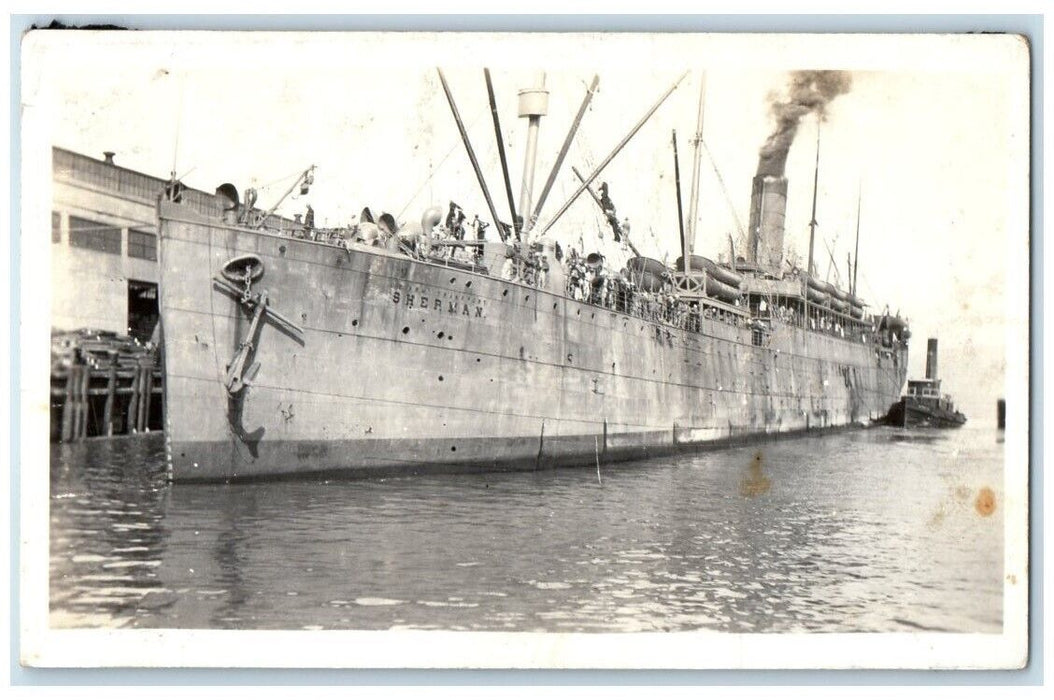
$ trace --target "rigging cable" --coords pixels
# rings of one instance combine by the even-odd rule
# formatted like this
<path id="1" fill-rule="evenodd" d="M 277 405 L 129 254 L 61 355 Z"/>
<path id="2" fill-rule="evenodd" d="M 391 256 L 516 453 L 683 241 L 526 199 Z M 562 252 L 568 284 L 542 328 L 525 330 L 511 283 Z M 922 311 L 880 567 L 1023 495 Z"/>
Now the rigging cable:
<path id="1" fill-rule="evenodd" d="M 402 219 L 403 215 L 406 211 L 414 202 L 423 190 L 432 180 L 437 173 L 439 169 L 454 152 L 464 146 L 459 137 L 454 144 L 438 163 L 431 169 L 429 174 L 414 193 L 406 204 L 402 208 L 397 216 L 395 217 L 397 221 Z M 489 112 L 489 107 L 485 105 L 469 123 L 467 130 L 471 130 L 483 115 Z"/>
<path id="2" fill-rule="evenodd" d="M 746 237 L 745 230 L 739 218 L 723 178 L 718 168 L 716 161 L 704 139 L 700 140 L 711 164 L 728 206 L 736 225 L 741 244 Z"/>

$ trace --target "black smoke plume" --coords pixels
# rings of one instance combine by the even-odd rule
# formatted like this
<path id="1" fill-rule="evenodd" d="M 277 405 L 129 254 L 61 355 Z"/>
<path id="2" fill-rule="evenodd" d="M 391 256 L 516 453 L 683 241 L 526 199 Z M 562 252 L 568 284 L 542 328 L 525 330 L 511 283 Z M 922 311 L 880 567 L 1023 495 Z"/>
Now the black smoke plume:
<path id="1" fill-rule="evenodd" d="M 821 121 L 825 118 L 827 106 L 837 96 L 848 92 L 851 86 L 851 73 L 844 71 L 796 71 L 791 74 L 786 96 L 772 96 L 771 112 L 775 122 L 775 129 L 760 150 L 757 176 L 783 176 L 787 156 L 796 134 L 802 117 L 811 113 L 816 114 Z"/>

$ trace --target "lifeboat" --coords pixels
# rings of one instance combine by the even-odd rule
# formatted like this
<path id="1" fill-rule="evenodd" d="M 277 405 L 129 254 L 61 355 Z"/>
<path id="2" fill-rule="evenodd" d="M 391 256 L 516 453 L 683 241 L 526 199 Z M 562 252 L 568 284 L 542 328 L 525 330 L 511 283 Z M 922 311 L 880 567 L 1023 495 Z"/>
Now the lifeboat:
<path id="1" fill-rule="evenodd" d="M 690 266 L 692 270 L 705 270 L 706 274 L 727 286 L 738 288 L 741 284 L 743 279 L 742 275 L 707 258 L 701 256 L 693 255 L 689 257 Z M 683 270 L 683 257 L 679 257 L 675 263 L 675 267 L 677 271 Z"/>
<path id="2" fill-rule="evenodd" d="M 825 291 L 817 288 L 811 283 L 806 286 L 806 296 L 809 302 L 819 305 L 826 305 L 829 299 L 829 298 Z"/>
<path id="3" fill-rule="evenodd" d="M 814 304 L 825 306 L 830 305 L 834 306 L 836 289 L 826 282 L 812 277 L 806 277 L 806 293 L 807 299 Z M 841 303 L 847 309 L 849 304 L 842 302 Z"/>
<path id="4" fill-rule="evenodd" d="M 708 276 L 706 280 L 706 292 L 708 296 L 730 303 L 732 303 L 741 298 L 742 294 L 738 286 L 729 285 L 721 281 L 714 277 Z"/>
<path id="5" fill-rule="evenodd" d="M 903 335 L 904 331 L 908 329 L 906 320 L 898 316 L 890 316 L 886 315 L 880 319 L 878 327 L 879 330 L 888 330 L 899 335 Z"/>
<path id="6" fill-rule="evenodd" d="M 656 292 L 661 291 L 670 278 L 667 268 L 660 262 L 651 258 L 639 257 L 633 257 L 626 261 L 626 268 L 630 278 L 640 289 L 650 292 Z"/>
<path id="7" fill-rule="evenodd" d="M 860 298 L 850 294 L 848 298 L 850 306 L 850 315 L 855 318 L 862 319 L 864 315 L 864 302 Z"/>

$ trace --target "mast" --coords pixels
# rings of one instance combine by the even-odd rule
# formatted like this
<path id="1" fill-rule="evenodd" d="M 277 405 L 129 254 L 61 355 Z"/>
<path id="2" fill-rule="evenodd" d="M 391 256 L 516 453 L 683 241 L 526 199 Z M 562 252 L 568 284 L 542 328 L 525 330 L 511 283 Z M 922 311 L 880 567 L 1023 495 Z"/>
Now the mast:
<path id="1" fill-rule="evenodd" d="M 503 179 L 515 233 L 519 239 L 521 226 L 517 216 L 504 145 L 504 141 L 500 125 L 499 115 L 497 110 L 496 101 L 489 69 L 484 67 L 485 78 L 494 126 Z"/>
<path id="2" fill-rule="evenodd" d="M 571 144 L 594 94 L 596 93 L 599 82 L 599 76 L 595 74 L 579 110 L 571 126 L 536 204 L 533 212 L 529 221 L 525 223 L 527 231 L 531 230 L 538 220 L 542 208 L 554 183 L 559 170 L 566 156 Z"/>
<path id="3" fill-rule="evenodd" d="M 536 159 L 538 134 L 541 117 L 547 115 L 548 105 L 548 93 L 545 89 L 545 73 L 540 78 L 538 86 L 519 91 L 519 116 L 528 118 L 528 131 L 520 203 L 520 210 L 526 216 L 531 210 Z"/>
<path id="4" fill-rule="evenodd" d="M 817 134 L 816 161 L 814 173 L 814 189 L 812 203 L 812 215 L 809 225 L 810 231 L 808 259 L 808 273 L 811 278 L 814 273 L 814 263 L 813 263 L 815 231 L 817 225 L 816 216 L 817 201 L 818 179 L 819 156 L 820 134 L 819 121 L 817 121 Z"/>
<path id="5" fill-rule="evenodd" d="M 493 202 L 485 181 L 474 151 L 472 147 L 465 127 L 458 110 L 449 86 L 441 69 L 437 67 L 437 72 L 463 142 L 490 212 L 495 227 L 504 243 L 506 235 L 502 227 Z"/>
<path id="6" fill-rule="evenodd" d="M 706 73 L 702 72 L 701 80 L 696 131 L 693 140 L 693 165 L 689 206 L 689 212 L 687 224 L 688 234 L 687 255 L 693 250 L 697 232 L 698 203 L 701 175 L 700 171 L 701 163 L 705 103 L 706 79 Z"/>
<path id="7" fill-rule="evenodd" d="M 557 212 L 541 231 L 541 235 L 547 232 L 600 173 L 633 137 L 683 80 L 687 73 L 683 73 L 675 82 L 659 99 L 613 150 L 605 158 Z"/>
<path id="8" fill-rule="evenodd" d="M 858 186 L 858 201 L 856 227 L 856 237 L 854 254 L 853 259 L 853 265 L 851 287 L 851 294 L 855 296 L 857 288 L 857 275 L 859 260 L 858 261 L 859 249 L 860 217 L 862 193 L 862 186 Z"/>
<path id="9" fill-rule="evenodd" d="M 683 271 L 686 275 L 690 274 L 690 269 L 689 252 L 691 249 L 684 222 L 682 204 L 680 185 L 680 181 L 679 162 L 677 149 L 676 130 L 672 131 L 672 139 L 675 174 L 675 183 L 677 207 L 678 219 L 681 241 Z"/>

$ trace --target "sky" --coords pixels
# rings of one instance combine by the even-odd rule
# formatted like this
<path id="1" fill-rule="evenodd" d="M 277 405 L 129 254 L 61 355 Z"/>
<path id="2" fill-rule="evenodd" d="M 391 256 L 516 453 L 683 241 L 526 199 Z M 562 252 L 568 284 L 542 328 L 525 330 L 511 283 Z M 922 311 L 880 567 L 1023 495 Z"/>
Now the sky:
<path id="1" fill-rule="evenodd" d="M 860 196 L 859 292 L 876 312 L 888 306 L 910 318 L 914 336 L 909 375 L 923 376 L 926 337 L 939 337 L 944 384 L 971 418 L 994 422 L 995 399 L 1003 395 L 1007 353 L 1026 339 L 1028 208 L 1028 55 L 1020 41 L 1001 36 L 513 35 L 404 34 L 400 35 L 56 32 L 32 35 L 23 43 L 23 104 L 41 159 L 51 144 L 98 157 L 115 150 L 117 164 L 163 177 L 174 169 L 189 186 L 209 191 L 224 182 L 260 190 L 259 206 L 270 207 L 304 168 L 318 166 L 309 195 L 289 197 L 278 211 L 291 216 L 311 204 L 321 225 L 342 225 L 366 206 L 410 223 L 430 206 L 458 202 L 470 216 L 490 219 L 434 68 L 444 69 L 500 216 L 509 219 L 482 68 L 491 68 L 517 207 L 525 152 L 526 120 L 517 118 L 517 91 L 543 81 L 550 94 L 548 115 L 541 121 L 534 192 L 539 193 L 594 73 L 601 82 L 541 216 L 543 226 L 578 187 L 569 166 L 589 174 L 682 74 L 680 85 L 600 175 L 642 254 L 672 262 L 680 253 L 671 140 L 676 129 L 685 213 L 688 209 L 698 100 L 705 73 L 703 141 L 696 254 L 727 257 L 729 235 L 740 249 L 759 149 L 773 128 L 770 101 L 786 92 L 791 70 L 844 69 L 852 74 L 849 91 L 833 99 L 821 124 L 813 114 L 803 118 L 788 157 L 787 249 L 801 261 L 807 253 L 817 128 L 820 134 L 816 261 L 818 273 L 847 287 L 846 257 L 853 249 Z M 627 253 L 614 245 L 595 204 L 583 194 L 550 231 L 567 246 L 604 252 L 617 263 Z"/>

